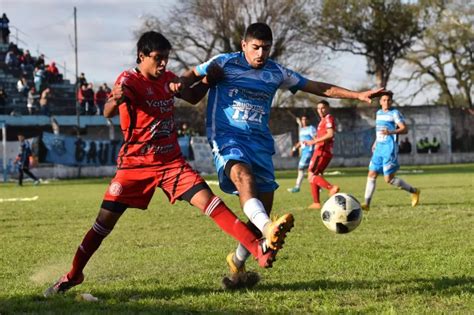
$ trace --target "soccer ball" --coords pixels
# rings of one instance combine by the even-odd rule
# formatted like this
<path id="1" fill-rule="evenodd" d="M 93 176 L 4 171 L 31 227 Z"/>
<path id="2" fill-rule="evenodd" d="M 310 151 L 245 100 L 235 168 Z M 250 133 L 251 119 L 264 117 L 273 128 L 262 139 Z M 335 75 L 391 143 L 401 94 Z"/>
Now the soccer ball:
<path id="1" fill-rule="evenodd" d="M 321 211 L 321 217 L 324 224 L 328 229 L 336 233 L 341 234 L 348 233 L 357 228 L 362 220 L 363 215 L 360 204 L 357 199 L 350 195 L 345 193 L 337 193 L 329 198 L 324 204 Z"/>

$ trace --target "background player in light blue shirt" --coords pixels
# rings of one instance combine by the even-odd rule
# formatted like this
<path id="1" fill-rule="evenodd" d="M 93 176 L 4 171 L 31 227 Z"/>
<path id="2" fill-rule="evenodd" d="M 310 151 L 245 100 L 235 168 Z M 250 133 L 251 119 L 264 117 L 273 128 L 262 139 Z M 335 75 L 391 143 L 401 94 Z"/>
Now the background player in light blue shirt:
<path id="1" fill-rule="evenodd" d="M 295 187 L 287 189 L 292 193 L 296 193 L 300 191 L 301 184 L 303 180 L 304 176 L 304 171 L 309 165 L 314 149 L 314 145 L 306 145 L 303 141 L 311 141 L 316 135 L 316 129 L 313 125 L 308 125 L 308 119 L 305 115 L 300 118 L 297 118 L 297 122 L 299 126 L 299 141 L 293 146 L 292 151 L 294 152 L 300 148 L 300 157 L 298 165 L 298 173 L 296 181 Z"/>
<path id="2" fill-rule="evenodd" d="M 299 90 L 324 97 L 356 99 L 367 102 L 383 89 L 372 90 L 361 92 L 352 91 L 326 83 L 310 80 L 268 58 L 271 50 L 273 37 L 270 27 L 263 23 L 254 23 L 247 27 L 242 43 L 242 52 L 221 54 L 187 72 L 183 77 L 186 81 L 195 82 L 208 75 L 212 65 L 216 65 L 222 69 L 221 79 L 209 90 L 206 125 L 207 135 L 213 154 L 221 189 L 228 193 L 237 193 L 244 212 L 250 220 L 252 226 L 265 237 L 268 233 L 268 228 L 277 225 L 281 226 L 281 237 L 272 241 L 275 245 L 273 250 L 279 250 L 287 233 L 293 225 L 293 216 L 289 214 L 283 216 L 273 224 L 268 215 L 272 209 L 274 192 L 279 187 L 275 180 L 272 158 L 274 151 L 274 142 L 268 125 L 270 110 L 274 96 L 278 89 L 288 89 L 295 94 Z M 256 283 L 247 284 L 248 274 L 245 270 L 245 262 L 250 253 L 240 244 L 235 253 L 230 253 L 226 258 L 231 271 L 231 278 L 224 278 L 224 287 L 248 287 Z"/>
<path id="3" fill-rule="evenodd" d="M 398 110 L 391 107 L 393 95 L 392 91 L 387 91 L 382 94 L 379 100 L 381 107 L 376 114 L 376 139 L 373 146 L 373 154 L 369 165 L 369 169 L 365 193 L 365 202 L 361 207 L 367 211 L 370 209 L 370 203 L 375 190 L 377 174 L 383 174 L 386 182 L 394 186 L 409 192 L 412 197 L 412 207 L 416 206 L 419 201 L 420 190 L 413 187 L 400 178 L 396 177 L 396 172 L 399 168 L 398 157 L 398 134 L 407 134 L 408 130 L 403 116 Z"/>

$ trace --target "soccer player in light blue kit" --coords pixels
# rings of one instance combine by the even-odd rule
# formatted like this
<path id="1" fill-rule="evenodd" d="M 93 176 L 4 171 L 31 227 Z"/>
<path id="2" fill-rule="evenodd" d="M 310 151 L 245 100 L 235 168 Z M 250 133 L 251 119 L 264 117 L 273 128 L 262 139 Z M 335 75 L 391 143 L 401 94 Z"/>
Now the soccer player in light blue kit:
<path id="1" fill-rule="evenodd" d="M 274 245 L 273 251 L 281 249 L 285 237 L 293 225 L 293 216 L 287 213 L 273 223 L 269 217 L 273 204 L 274 192 L 278 187 L 275 178 L 272 157 L 274 153 L 274 141 L 268 123 L 272 102 L 277 89 L 288 89 L 295 94 L 299 90 L 325 97 L 358 99 L 367 102 L 382 89 L 359 92 L 352 91 L 326 83 L 309 80 L 268 58 L 271 50 L 273 37 L 270 27 L 263 23 L 254 23 L 247 28 L 242 42 L 242 52 L 221 54 L 187 72 L 182 78 L 195 82 L 211 72 L 216 66 L 221 69 L 221 75 L 210 89 L 208 100 L 206 129 L 208 138 L 212 151 L 221 189 L 225 192 L 238 194 L 244 212 L 250 221 L 249 225 L 264 237 L 268 234 L 268 227 L 280 226 L 280 236 L 268 242 Z M 255 278 L 245 271 L 245 262 L 249 255 L 247 249 L 239 244 L 236 251 L 229 254 L 226 259 L 232 275 L 223 279 L 223 287 L 231 289 L 252 286 L 258 282 L 258 274 Z"/>
<path id="2" fill-rule="evenodd" d="M 393 99 L 393 94 L 390 90 L 382 93 L 380 100 L 381 109 L 376 112 L 376 139 L 373 146 L 373 154 L 369 165 L 369 169 L 365 193 L 365 203 L 360 207 L 367 212 L 370 208 L 370 203 L 375 190 L 377 176 L 380 174 L 384 175 L 385 182 L 411 193 L 411 203 L 414 208 L 419 202 L 420 190 L 413 187 L 402 179 L 396 176 L 396 173 L 399 168 L 398 157 L 398 134 L 407 134 L 408 130 L 403 116 L 398 110 L 391 107 Z"/>
<path id="3" fill-rule="evenodd" d="M 297 118 L 297 122 L 299 126 L 299 142 L 294 145 L 292 149 L 293 153 L 300 148 L 300 157 L 298 165 L 298 173 L 295 186 L 293 188 L 289 188 L 288 191 L 292 193 L 299 193 L 300 189 L 304 176 L 304 171 L 309 165 L 314 149 L 314 145 L 306 145 L 303 141 L 311 141 L 316 135 L 316 129 L 313 125 L 308 125 L 308 119 L 305 115 L 300 118 Z"/>

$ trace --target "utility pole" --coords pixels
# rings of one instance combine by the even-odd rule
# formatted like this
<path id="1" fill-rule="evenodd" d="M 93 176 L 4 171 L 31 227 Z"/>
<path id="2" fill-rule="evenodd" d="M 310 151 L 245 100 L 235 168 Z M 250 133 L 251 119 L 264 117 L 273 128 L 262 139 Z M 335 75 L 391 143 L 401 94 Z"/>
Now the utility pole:
<path id="1" fill-rule="evenodd" d="M 77 9 L 78 8 L 74 7 L 74 30 L 75 46 L 74 44 L 75 52 L 75 104 L 76 108 L 77 128 L 77 134 L 78 140 L 80 137 L 80 110 L 78 102 L 78 89 L 80 88 L 78 85 L 78 48 L 77 27 Z M 81 176 L 81 167 L 82 166 L 78 165 L 78 178 L 82 177 Z"/>
<path id="2" fill-rule="evenodd" d="M 78 100 L 77 96 L 78 94 L 78 87 L 79 89 L 78 82 L 78 50 L 77 29 L 77 10 L 75 6 L 74 9 L 74 33 L 75 43 L 74 47 L 75 51 L 75 100 L 77 124 L 77 134 L 79 137 L 80 131 L 80 114 Z"/>

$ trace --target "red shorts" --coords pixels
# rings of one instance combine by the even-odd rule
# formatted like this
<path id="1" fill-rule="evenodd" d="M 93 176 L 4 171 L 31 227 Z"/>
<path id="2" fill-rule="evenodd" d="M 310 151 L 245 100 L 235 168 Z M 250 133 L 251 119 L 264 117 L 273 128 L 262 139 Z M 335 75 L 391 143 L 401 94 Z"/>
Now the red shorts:
<path id="1" fill-rule="evenodd" d="M 309 173 L 318 174 L 322 174 L 329 164 L 332 158 L 332 154 L 331 153 L 323 152 L 315 152 L 312 157 L 308 168 Z"/>
<path id="2" fill-rule="evenodd" d="M 156 187 L 160 187 L 169 199 L 170 203 L 174 203 L 179 197 L 198 184 L 204 182 L 204 179 L 181 157 L 161 166 L 155 166 L 152 168 L 130 169 L 124 169 L 118 170 L 115 176 L 112 180 L 104 196 L 104 201 L 113 201 L 125 204 L 132 208 L 147 209 L 149 203 L 154 193 Z"/>

